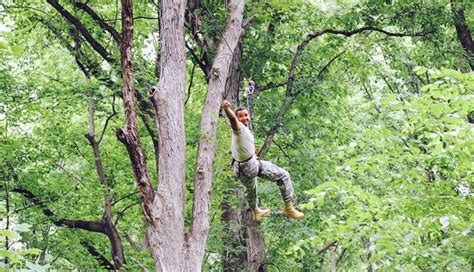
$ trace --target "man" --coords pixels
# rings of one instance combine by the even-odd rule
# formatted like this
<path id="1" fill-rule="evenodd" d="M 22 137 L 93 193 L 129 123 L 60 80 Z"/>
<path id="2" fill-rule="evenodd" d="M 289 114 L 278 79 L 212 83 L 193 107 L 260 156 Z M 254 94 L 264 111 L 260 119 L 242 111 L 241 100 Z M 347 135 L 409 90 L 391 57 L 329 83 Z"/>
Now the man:
<path id="1" fill-rule="evenodd" d="M 295 209 L 292 204 L 293 194 L 293 188 L 289 173 L 285 170 L 267 161 L 260 160 L 255 154 L 254 137 L 249 128 L 250 118 L 248 111 L 244 108 L 238 108 L 235 113 L 229 108 L 230 104 L 226 99 L 221 102 L 221 107 L 225 112 L 230 121 L 233 132 L 232 135 L 232 147 L 233 165 L 236 176 L 243 184 L 246 188 L 246 198 L 253 212 L 253 221 L 260 221 L 261 218 L 270 214 L 270 209 L 261 209 L 258 207 L 257 188 L 257 177 L 259 177 L 276 182 L 280 189 L 281 195 L 285 203 L 282 215 L 292 218 L 299 219 L 303 218 L 304 214 Z"/>

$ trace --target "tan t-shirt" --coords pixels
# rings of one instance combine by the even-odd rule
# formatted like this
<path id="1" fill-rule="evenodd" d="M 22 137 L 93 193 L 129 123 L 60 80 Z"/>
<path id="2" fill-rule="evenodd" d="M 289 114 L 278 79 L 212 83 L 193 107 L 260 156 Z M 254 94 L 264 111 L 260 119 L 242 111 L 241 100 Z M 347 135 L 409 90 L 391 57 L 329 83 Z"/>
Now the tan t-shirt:
<path id="1" fill-rule="evenodd" d="M 252 157 L 255 153 L 254 138 L 252 131 L 240 122 L 238 122 L 239 126 L 239 131 L 233 131 L 232 136 L 232 155 L 235 160 L 240 161 L 244 161 Z"/>

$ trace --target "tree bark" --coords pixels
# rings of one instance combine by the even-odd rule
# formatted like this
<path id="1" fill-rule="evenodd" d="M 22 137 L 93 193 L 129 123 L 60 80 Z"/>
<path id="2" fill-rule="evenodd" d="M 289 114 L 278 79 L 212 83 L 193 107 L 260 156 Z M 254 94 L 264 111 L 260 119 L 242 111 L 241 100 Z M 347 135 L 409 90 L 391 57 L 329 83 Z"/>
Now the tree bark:
<path id="1" fill-rule="evenodd" d="M 337 258 L 338 260 L 337 251 L 337 246 L 336 244 L 331 252 L 331 272 L 337 272 Z"/>
<path id="2" fill-rule="evenodd" d="M 184 233 L 185 191 L 185 149 L 184 106 L 186 68 L 184 42 L 184 12 L 187 1 L 161 1 L 160 30 L 161 47 L 160 80 L 158 88 L 153 88 L 150 94 L 156 110 L 159 148 L 158 177 L 159 182 L 156 193 L 152 189 L 146 166 L 146 160 L 139 140 L 134 95 L 132 56 L 133 26 L 131 0 L 122 0 L 122 34 L 121 57 L 123 80 L 123 96 L 125 107 L 126 128 L 118 131 L 118 137 L 127 147 L 138 186 L 140 190 L 145 215 L 148 225 L 148 235 L 156 269 L 160 271 L 197 271 L 201 269 L 209 227 L 210 192 L 212 181 L 212 165 L 214 154 L 217 115 L 225 84 L 224 80 L 227 76 L 234 49 L 242 32 L 243 1 L 234 4 L 224 33 L 215 58 L 209 83 L 201 124 L 202 136 L 199 143 L 195 180 L 192 223 L 188 232 Z"/>
<path id="3" fill-rule="evenodd" d="M 474 70 L 474 45 L 469 27 L 466 21 L 463 8 L 458 5 L 463 1 L 451 0 L 451 7 L 453 14 L 454 23 L 456 30 L 458 39 L 465 50 L 467 59 L 472 70 Z"/>
<path id="4" fill-rule="evenodd" d="M 259 230 L 260 222 L 256 222 L 252 219 L 253 214 L 247 202 L 242 208 L 242 222 L 246 228 L 247 239 L 246 243 L 248 266 L 249 271 L 254 272 L 267 271 L 266 262 L 266 253 L 263 233 Z"/>
<path id="5" fill-rule="evenodd" d="M 155 199 L 153 205 L 153 221 L 148 224 L 148 235 L 153 257 L 155 261 L 155 266 L 158 271 L 184 271 L 185 255 L 184 231 L 185 149 L 184 108 L 185 84 L 186 69 L 184 43 L 184 12 L 186 5 L 186 1 L 162 1 L 160 5 L 161 10 L 160 25 L 161 54 L 160 59 L 160 77 L 159 88 L 152 93 L 153 102 L 158 110 L 156 113 L 158 126 L 159 150 L 158 175 L 159 182 Z"/>
<path id="6" fill-rule="evenodd" d="M 244 0 L 236 0 L 229 3 L 230 13 L 223 35 L 219 44 L 210 74 L 205 103 L 202 112 L 202 116 L 200 128 L 201 134 L 199 141 L 194 186 L 193 211 L 192 222 L 187 236 L 189 260 L 188 270 L 194 270 L 201 264 L 204 256 L 205 247 L 209 229 L 210 196 L 212 183 L 213 165 L 216 141 L 217 121 L 220 105 L 222 99 L 234 53 L 239 43 L 243 31 L 242 27 L 244 4 Z"/>
<path id="7" fill-rule="evenodd" d="M 244 229 L 240 223 L 240 212 L 232 206 L 232 201 L 242 191 L 238 188 L 229 188 L 223 191 L 222 211 L 221 220 L 224 234 L 223 244 L 222 261 L 223 271 L 243 271 L 247 262 L 245 248 L 245 242 L 242 238 Z M 241 47 L 241 43 L 240 41 L 234 53 L 228 77 L 227 78 L 225 92 L 223 97 L 233 105 L 238 104 L 239 88 L 243 79 L 243 74 L 240 68 L 240 64 L 242 55 Z M 233 183 L 237 182 L 234 177 L 233 179 L 225 182 L 227 183 Z M 232 167 L 228 167 L 227 171 L 233 171 Z"/>
<path id="8" fill-rule="evenodd" d="M 94 102 L 92 98 L 88 98 L 89 124 L 89 131 L 85 136 L 88 140 L 92 148 L 95 160 L 97 173 L 103 189 L 104 199 L 104 214 L 102 224 L 105 233 L 110 240 L 113 260 L 116 268 L 120 270 L 125 263 L 125 259 L 120 236 L 112 220 L 112 199 L 108 181 L 105 175 L 98 143 L 95 138 L 94 106 Z"/>
<path id="9" fill-rule="evenodd" d="M 233 196 L 234 190 L 228 189 L 223 192 L 222 214 L 221 219 L 224 234 L 223 243 L 222 263 L 223 271 L 243 271 L 245 263 L 247 262 L 246 255 L 244 248 L 245 244 L 241 238 L 243 230 L 239 221 L 239 214 L 237 210 L 233 208 L 230 200 Z"/>

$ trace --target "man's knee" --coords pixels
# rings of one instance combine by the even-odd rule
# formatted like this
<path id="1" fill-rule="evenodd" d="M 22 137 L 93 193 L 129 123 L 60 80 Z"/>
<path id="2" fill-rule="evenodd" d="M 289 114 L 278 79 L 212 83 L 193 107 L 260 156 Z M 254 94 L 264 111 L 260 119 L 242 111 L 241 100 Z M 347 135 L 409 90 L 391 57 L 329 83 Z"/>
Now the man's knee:
<path id="1" fill-rule="evenodd" d="M 280 176 L 282 180 L 290 179 L 290 175 L 288 171 L 284 169 L 281 169 Z"/>

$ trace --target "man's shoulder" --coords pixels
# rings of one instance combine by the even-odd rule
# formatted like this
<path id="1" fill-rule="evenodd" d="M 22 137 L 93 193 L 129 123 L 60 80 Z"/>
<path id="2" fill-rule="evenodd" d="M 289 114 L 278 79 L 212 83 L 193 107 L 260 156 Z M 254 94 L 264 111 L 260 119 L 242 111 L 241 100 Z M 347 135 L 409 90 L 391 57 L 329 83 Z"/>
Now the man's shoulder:
<path id="1" fill-rule="evenodd" d="M 236 134 L 238 134 L 242 132 L 244 126 L 243 125 L 240 121 L 237 121 L 238 126 L 238 130 L 236 130 L 232 129 L 232 132 Z"/>

